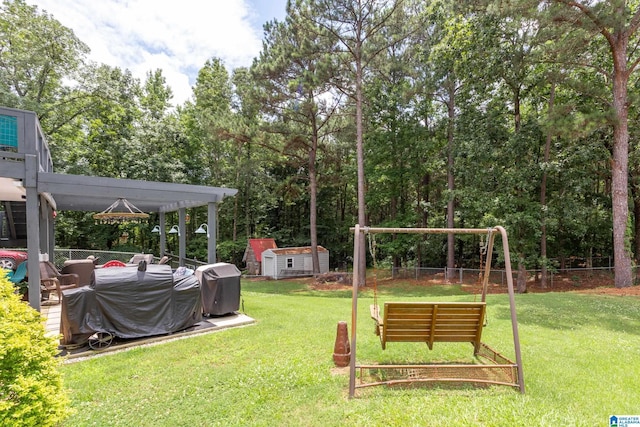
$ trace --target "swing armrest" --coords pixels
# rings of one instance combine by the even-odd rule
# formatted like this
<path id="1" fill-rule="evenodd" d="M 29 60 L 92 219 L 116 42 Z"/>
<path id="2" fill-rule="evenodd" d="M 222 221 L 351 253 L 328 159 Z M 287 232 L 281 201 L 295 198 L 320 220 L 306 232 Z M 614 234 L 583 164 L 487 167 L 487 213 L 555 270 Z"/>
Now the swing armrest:
<path id="1" fill-rule="evenodd" d="M 383 325 L 383 320 L 380 316 L 380 309 L 378 305 L 376 305 L 372 304 L 371 306 L 370 304 L 370 310 L 371 318 L 375 320 L 379 327 Z"/>

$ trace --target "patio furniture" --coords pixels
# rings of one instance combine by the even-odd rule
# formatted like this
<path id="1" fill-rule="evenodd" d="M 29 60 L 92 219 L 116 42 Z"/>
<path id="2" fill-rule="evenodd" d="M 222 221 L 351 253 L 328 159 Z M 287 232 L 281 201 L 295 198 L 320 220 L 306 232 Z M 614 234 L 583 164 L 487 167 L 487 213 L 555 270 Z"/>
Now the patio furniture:
<path id="1" fill-rule="evenodd" d="M 111 260 L 102 265 L 102 268 L 119 267 L 126 267 L 126 264 L 121 261 L 117 260 Z"/>
<path id="2" fill-rule="evenodd" d="M 27 262 L 25 261 L 18 265 L 15 271 L 11 270 L 8 271 L 7 276 L 10 282 L 14 284 L 14 285 L 19 283 L 23 281 L 26 277 L 27 271 Z"/>
<path id="3" fill-rule="evenodd" d="M 128 262 L 127 264 L 133 264 L 137 265 L 142 261 L 146 261 L 147 265 L 153 263 L 153 254 L 135 254 Z"/>
<path id="4" fill-rule="evenodd" d="M 434 342 L 470 342 L 474 347 L 474 356 L 478 353 L 481 343 L 481 336 L 484 322 L 486 302 L 386 302 L 384 306 L 384 317 L 380 317 L 380 308 L 376 305 L 370 305 L 371 316 L 376 321 L 376 333 L 380 338 L 382 349 L 386 348 L 386 342 L 425 342 L 431 350 Z"/>
<path id="5" fill-rule="evenodd" d="M 91 279 L 95 269 L 95 265 L 93 259 L 79 259 L 77 260 L 69 260 L 65 261 L 62 270 L 62 274 L 77 274 L 79 279 L 79 286 L 85 286 L 91 283 Z"/>
<path id="6" fill-rule="evenodd" d="M 45 291 L 55 291 L 58 295 L 58 303 L 62 302 L 62 291 L 64 290 L 78 287 L 80 284 L 79 278 L 77 274 L 61 274 L 57 269 L 54 264 L 49 261 L 40 261 L 40 270 L 41 284 Z"/>
<path id="7" fill-rule="evenodd" d="M 94 255 L 90 255 L 85 259 L 92 261 L 94 265 L 98 265 L 100 257 L 95 257 Z"/>
<path id="8" fill-rule="evenodd" d="M 95 269 L 93 281 L 89 286 L 63 291 L 61 318 L 61 330 L 63 337 L 61 344 L 66 345 L 88 343 L 92 349 L 104 348 L 110 345 L 114 337 L 127 339 L 167 334 L 191 327 L 202 319 L 200 284 L 194 275 L 175 280 L 169 265 L 149 264 L 144 272 L 136 267 L 106 268 Z"/>

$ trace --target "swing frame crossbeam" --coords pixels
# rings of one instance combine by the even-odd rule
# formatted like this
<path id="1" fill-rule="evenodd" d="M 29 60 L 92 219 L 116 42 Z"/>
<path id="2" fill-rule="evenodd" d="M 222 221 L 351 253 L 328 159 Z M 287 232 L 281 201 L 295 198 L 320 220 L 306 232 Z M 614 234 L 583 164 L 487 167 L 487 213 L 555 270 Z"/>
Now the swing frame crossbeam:
<path id="1" fill-rule="evenodd" d="M 517 387 L 521 393 L 525 393 L 525 389 L 515 303 L 515 295 L 507 234 L 502 225 L 486 229 L 457 228 L 399 228 L 361 227 L 357 224 L 351 230 L 354 234 L 354 251 L 351 328 L 351 347 L 349 393 L 350 398 L 355 397 L 355 389 L 371 386 L 436 382 L 490 384 L 503 385 Z M 488 364 L 427 364 L 393 365 L 358 364 L 356 359 L 357 349 L 357 307 L 360 276 L 367 273 L 359 271 L 359 263 L 361 243 L 365 236 L 379 233 L 388 234 L 487 234 L 487 240 L 483 249 L 486 254 L 482 287 L 482 302 L 485 302 L 491 266 L 491 260 L 494 241 L 497 234 L 501 235 L 508 290 L 511 318 L 513 343 L 516 361 L 515 363 L 483 343 L 480 344 L 480 350 L 476 356 L 480 356 L 487 360 Z M 363 381 L 365 370 L 373 371 L 400 372 L 404 377 L 368 382 Z M 356 371 L 360 372 L 360 382 L 356 382 Z"/>

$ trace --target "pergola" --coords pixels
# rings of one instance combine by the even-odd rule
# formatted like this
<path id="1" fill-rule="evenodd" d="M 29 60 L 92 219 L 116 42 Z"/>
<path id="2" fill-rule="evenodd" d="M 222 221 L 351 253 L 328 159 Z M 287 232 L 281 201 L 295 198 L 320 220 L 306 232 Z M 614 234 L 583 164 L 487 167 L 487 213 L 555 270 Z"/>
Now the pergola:
<path id="1" fill-rule="evenodd" d="M 63 174 L 54 173 L 48 146 L 34 112 L 0 108 L 0 117 L 9 117 L 15 124 L 15 150 L 0 151 L 0 201 L 26 201 L 27 246 L 28 260 L 39 260 L 42 253 L 52 254 L 55 246 L 54 235 L 54 211 L 78 211 L 101 212 L 119 198 L 126 199 L 144 213 L 159 213 L 160 247 L 163 253 L 166 243 L 166 213 L 178 211 L 179 249 L 180 265 L 184 265 L 186 250 L 186 208 L 208 206 L 208 263 L 216 261 L 217 205 L 227 196 L 235 196 L 237 189 L 172 183 Z M 29 303 L 34 309 L 40 310 L 40 274 L 38 262 L 30 262 L 28 266 L 29 284 Z M 0 146 L 13 146 L 0 140 Z"/>

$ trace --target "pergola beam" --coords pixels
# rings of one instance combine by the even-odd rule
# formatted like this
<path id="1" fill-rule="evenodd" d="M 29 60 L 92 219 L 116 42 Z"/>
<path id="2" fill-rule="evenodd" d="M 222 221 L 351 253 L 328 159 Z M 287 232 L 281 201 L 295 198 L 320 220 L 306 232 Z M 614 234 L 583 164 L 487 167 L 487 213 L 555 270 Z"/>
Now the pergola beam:
<path id="1" fill-rule="evenodd" d="M 118 198 L 124 198 L 144 212 L 166 212 L 175 211 L 181 208 L 188 208 L 206 205 L 210 202 L 220 202 L 225 196 L 232 196 L 237 193 L 237 189 L 172 183 L 167 183 L 137 180 L 50 173 L 39 173 L 38 178 L 38 192 L 50 193 L 56 201 L 59 210 L 95 211 L 100 212 Z"/>

